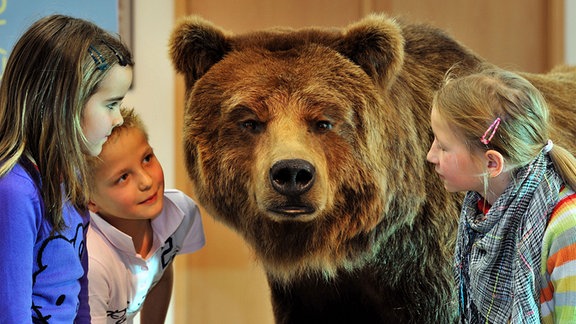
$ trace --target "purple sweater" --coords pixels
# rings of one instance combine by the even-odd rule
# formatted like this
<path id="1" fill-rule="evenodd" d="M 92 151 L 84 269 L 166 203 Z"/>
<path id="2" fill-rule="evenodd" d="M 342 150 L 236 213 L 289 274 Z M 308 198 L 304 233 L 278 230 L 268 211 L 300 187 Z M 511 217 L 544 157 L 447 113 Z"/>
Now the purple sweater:
<path id="1" fill-rule="evenodd" d="M 39 189 L 40 180 L 38 172 L 30 162 L 22 161 L 0 180 L 0 323 L 90 323 L 87 295 L 87 254 L 85 248 L 85 238 L 89 217 L 88 213 L 79 214 L 70 204 L 66 203 L 63 208 L 63 216 L 67 227 L 61 233 L 52 233 L 50 222 L 43 216 L 44 206 Z"/>

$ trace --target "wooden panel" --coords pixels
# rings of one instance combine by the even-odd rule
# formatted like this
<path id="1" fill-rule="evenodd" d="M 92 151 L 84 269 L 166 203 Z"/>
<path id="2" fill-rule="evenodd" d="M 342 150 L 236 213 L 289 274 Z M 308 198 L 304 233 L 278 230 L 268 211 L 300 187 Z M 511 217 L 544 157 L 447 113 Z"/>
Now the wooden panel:
<path id="1" fill-rule="evenodd" d="M 234 33 L 280 25 L 293 27 L 314 26 L 343 26 L 360 18 L 370 12 L 385 12 L 390 15 L 398 15 L 415 22 L 428 22 L 444 29 L 476 52 L 492 62 L 507 68 L 536 72 L 541 72 L 562 61 L 563 46 L 562 21 L 563 0 L 483 0 L 444 0 L 442 2 L 411 0 L 179 0 L 175 0 L 175 18 L 190 14 L 197 14 Z M 178 257 L 176 261 L 175 300 L 175 323 L 245 323 L 256 324 L 273 322 L 269 293 L 264 274 L 246 244 L 234 233 L 208 216 L 203 215 L 208 245 L 199 252 L 191 255 Z M 184 83 L 182 77 L 176 76 L 176 186 L 192 195 L 192 189 L 185 171 L 181 136 L 184 99 Z"/>
<path id="2" fill-rule="evenodd" d="M 547 50 L 547 69 L 559 64 L 565 62 L 565 22 L 564 17 L 565 5 L 564 0 L 552 0 L 547 2 L 547 31 L 545 35 L 545 43 L 542 47 Z"/>
<path id="3" fill-rule="evenodd" d="M 290 26 L 295 28 L 312 25 L 323 26 L 340 26 L 356 20 L 363 15 L 363 1 L 355 0 L 277 0 L 273 1 L 267 0 L 224 0 L 206 1 L 189 1 L 188 13 L 198 14 L 210 20 L 220 26 L 236 33 L 273 26 Z"/>
<path id="4" fill-rule="evenodd" d="M 383 11 L 393 15 L 398 15 L 417 22 L 427 22 L 444 29 L 467 46 L 488 60 L 505 68 L 535 72 L 543 72 L 549 70 L 552 66 L 561 62 L 563 58 L 550 54 L 562 51 L 561 35 L 557 35 L 562 28 L 562 21 L 558 15 L 558 11 L 563 9 L 563 0 L 508 0 L 504 1 L 494 0 L 479 1 L 475 0 L 445 0 L 441 2 L 431 1 L 374 0 L 370 9 L 374 11 Z M 551 37 L 555 38 L 553 42 L 549 42 Z"/>

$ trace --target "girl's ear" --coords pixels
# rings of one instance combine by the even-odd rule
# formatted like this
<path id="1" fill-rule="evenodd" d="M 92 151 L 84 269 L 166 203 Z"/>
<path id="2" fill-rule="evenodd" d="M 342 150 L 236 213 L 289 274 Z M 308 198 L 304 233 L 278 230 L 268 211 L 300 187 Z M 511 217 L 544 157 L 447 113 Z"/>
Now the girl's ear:
<path id="1" fill-rule="evenodd" d="M 97 213 L 99 209 L 95 203 L 91 200 L 89 200 L 88 205 L 89 210 L 93 212 L 93 213 Z"/>
<path id="2" fill-rule="evenodd" d="M 488 173 L 489 176 L 493 178 L 496 177 L 502 173 L 504 169 L 504 159 L 501 153 L 498 152 L 494 150 L 489 150 L 484 153 L 485 160 L 486 158 L 486 165 Z"/>

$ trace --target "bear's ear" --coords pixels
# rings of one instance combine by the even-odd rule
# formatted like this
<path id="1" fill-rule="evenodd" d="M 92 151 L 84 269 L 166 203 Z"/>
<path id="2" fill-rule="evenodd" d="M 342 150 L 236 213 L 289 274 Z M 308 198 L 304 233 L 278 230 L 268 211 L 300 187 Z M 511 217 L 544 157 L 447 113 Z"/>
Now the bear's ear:
<path id="1" fill-rule="evenodd" d="M 215 64 L 220 61 L 231 48 L 229 41 L 223 31 L 207 21 L 197 16 L 190 16 L 184 18 L 178 22 L 173 30 L 169 43 L 169 51 L 172 62 L 176 71 L 185 75 L 187 90 Z"/>
<path id="2" fill-rule="evenodd" d="M 380 14 L 371 14 L 358 22 L 350 25 L 345 29 L 343 39 L 336 46 L 336 50 L 350 59 L 357 64 L 378 84 L 383 87 L 389 87 L 401 70 L 404 62 L 404 39 L 400 26 L 392 19 Z"/>

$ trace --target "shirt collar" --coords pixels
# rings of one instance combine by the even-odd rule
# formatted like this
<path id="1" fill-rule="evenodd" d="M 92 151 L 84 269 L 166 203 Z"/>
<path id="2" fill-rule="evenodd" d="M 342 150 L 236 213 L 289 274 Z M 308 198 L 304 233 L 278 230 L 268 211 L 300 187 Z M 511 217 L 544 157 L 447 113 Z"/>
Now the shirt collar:
<path id="1" fill-rule="evenodd" d="M 164 205 L 160 214 L 155 218 L 151 222 L 154 236 L 154 240 L 151 252 L 149 254 L 153 253 L 164 244 L 165 241 L 173 234 L 183 221 L 184 217 L 184 212 L 164 194 Z M 97 213 L 90 212 L 91 218 L 91 225 L 99 232 L 116 248 L 130 255 L 136 255 L 132 237 L 119 230 L 100 217 Z"/>

